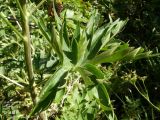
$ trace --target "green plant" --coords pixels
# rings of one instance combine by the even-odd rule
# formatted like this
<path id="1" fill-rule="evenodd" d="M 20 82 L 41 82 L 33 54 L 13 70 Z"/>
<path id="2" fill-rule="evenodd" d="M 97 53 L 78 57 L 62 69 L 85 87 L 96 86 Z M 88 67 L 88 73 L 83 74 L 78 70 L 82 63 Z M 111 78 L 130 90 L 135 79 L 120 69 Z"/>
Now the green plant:
<path id="1" fill-rule="evenodd" d="M 60 119 L 98 119 L 102 118 L 111 119 L 117 119 L 115 114 L 113 105 L 108 91 L 110 75 L 108 75 L 109 71 L 102 67 L 101 63 L 106 63 L 113 64 L 119 62 L 129 61 L 151 56 L 151 52 L 144 52 L 141 47 L 137 48 L 129 47 L 129 44 L 121 41 L 115 38 L 115 35 L 120 32 L 127 21 L 120 21 L 118 18 L 114 23 L 110 16 L 110 20 L 109 23 L 99 27 L 99 22 L 100 14 L 95 10 L 86 27 L 76 19 L 73 19 L 72 25 L 77 27 L 71 27 L 68 23 L 72 21 L 66 18 L 67 13 L 64 14 L 64 18 L 62 21 L 58 16 L 54 8 L 54 12 L 55 18 L 47 18 L 43 12 L 38 10 L 39 6 L 46 0 L 42 0 L 36 7 L 30 2 L 26 4 L 26 0 L 20 1 L 16 0 L 17 4 L 21 13 L 20 18 L 22 18 L 22 30 L 23 34 L 17 30 L 17 26 L 13 26 L 9 20 L 7 20 L 5 15 L 1 12 L 0 16 L 3 20 L 3 23 L 7 24 L 9 28 L 13 30 L 15 34 L 13 34 L 14 38 L 12 41 L 3 40 L 2 47 L 3 52 L 2 54 L 3 58 L 2 62 L 6 64 L 1 67 L 1 76 L 3 83 L 1 87 L 4 93 L 10 94 L 3 102 L 2 107 L 5 112 L 10 110 L 5 110 L 4 101 L 9 101 L 10 96 L 19 96 L 15 99 L 22 99 L 21 106 L 17 112 L 18 105 L 14 105 L 14 110 L 17 116 L 14 118 L 25 117 L 27 118 L 31 108 L 34 106 L 34 108 L 30 114 L 31 117 L 38 113 L 41 115 L 45 109 L 46 115 L 42 114 L 42 119 L 47 119 L 47 115 L 53 116 L 53 118 Z M 39 29 L 32 31 L 29 27 L 29 20 L 37 23 Z M 23 58 L 25 52 L 26 69 L 24 69 Z M 28 9 L 33 7 L 28 17 Z M 38 16 L 43 15 L 43 19 L 36 18 Z M 9 47 L 11 52 L 12 53 L 5 52 Z M 31 56 L 31 49 L 33 50 L 34 56 Z M 22 39 L 24 44 L 24 49 L 22 49 L 22 43 Z M 32 44 L 28 41 L 32 38 Z M 13 118 L 9 114 L 7 117 Z M 33 63 L 30 61 L 33 57 Z M 16 45 L 16 49 L 12 47 Z M 14 101 L 12 105 L 16 103 L 14 99 Z M 0 114 L 3 115 L 3 110 Z M 30 98 L 28 93 L 32 96 Z M 12 58 L 11 62 L 8 61 Z M 26 76 L 28 71 L 28 77 Z"/>
<path id="2" fill-rule="evenodd" d="M 9 78 L 1 74 L 0 73 L 0 77 L 5 79 L 9 81 L 14 84 L 18 85 L 19 87 L 24 88 L 25 91 L 29 92 L 32 100 L 33 104 L 36 104 L 36 93 L 34 85 L 35 82 L 34 79 L 33 67 L 31 54 L 31 48 L 30 33 L 29 22 L 29 18 L 30 14 L 28 12 L 27 4 L 28 4 L 26 0 L 22 0 L 22 1 L 17 0 L 16 3 L 19 9 L 20 13 L 21 21 L 21 26 L 19 23 L 16 19 L 14 13 L 10 8 L 10 10 L 13 15 L 14 18 L 19 26 L 19 27 L 22 31 L 22 34 L 12 25 L 10 21 L 7 20 L 5 15 L 4 15 L 1 11 L 0 16 L 7 25 L 16 33 L 16 37 L 23 40 L 24 50 L 24 57 L 26 64 L 26 70 L 28 74 L 27 82 L 25 82 L 19 77 L 21 80 L 23 84 L 24 85 L 22 85 L 16 81 Z M 17 48 L 10 54 L 12 58 L 12 53 L 14 56 L 14 51 L 17 52 L 18 46 L 19 45 L 18 42 L 13 43 L 11 42 L 12 47 L 11 50 L 14 46 L 15 47 Z M 44 113 L 40 113 L 40 118 L 45 119 L 46 119 L 46 117 Z M 5 47 L 8 48 L 8 46 Z M 4 48 L 3 50 L 5 50 Z M 18 75 L 17 76 L 18 78 Z M 11 113 L 12 115 L 12 112 Z"/>
<path id="3" fill-rule="evenodd" d="M 40 93 L 39 97 L 39 101 L 31 113 L 33 115 L 38 112 L 42 111 L 48 108 L 49 105 L 54 101 L 55 104 L 60 103 L 64 103 L 66 98 L 70 97 L 71 93 L 74 97 L 74 87 L 76 83 L 83 84 L 82 96 L 78 99 L 72 98 L 78 101 L 82 101 L 77 105 L 81 105 L 86 95 L 88 94 L 89 90 L 84 95 L 83 92 L 85 89 L 96 90 L 94 92 L 90 92 L 91 96 L 96 99 L 96 105 L 100 104 L 100 108 L 106 115 L 106 117 L 116 119 L 111 101 L 109 95 L 105 86 L 105 83 L 107 79 L 101 69 L 101 63 L 112 63 L 118 61 L 129 60 L 127 61 L 138 59 L 145 57 L 150 56 L 151 52 L 143 53 L 143 49 L 139 48 L 135 49 L 127 44 L 117 40 L 113 38 L 122 28 L 126 23 L 126 21 L 120 21 L 119 19 L 113 22 L 111 18 L 109 23 L 98 28 L 98 21 L 99 15 L 96 10 L 91 17 L 88 23 L 86 28 L 81 28 L 79 23 L 77 20 L 77 26 L 73 34 L 74 35 L 69 35 L 67 27 L 67 21 L 65 17 L 63 23 L 61 21 L 58 17 L 55 11 L 55 21 L 57 29 L 56 31 L 54 24 L 51 23 L 52 26 L 51 31 L 51 36 L 50 36 L 44 32 L 46 28 L 42 22 L 38 22 L 40 27 L 43 35 L 51 44 L 55 52 L 59 58 L 60 64 L 58 68 L 54 74 L 50 78 L 45 85 Z M 80 113 L 80 117 L 83 118 L 82 113 Z M 65 103 L 63 107 L 65 110 Z M 56 101 L 57 98 L 60 101 Z M 75 88 L 76 89 L 80 88 Z"/>

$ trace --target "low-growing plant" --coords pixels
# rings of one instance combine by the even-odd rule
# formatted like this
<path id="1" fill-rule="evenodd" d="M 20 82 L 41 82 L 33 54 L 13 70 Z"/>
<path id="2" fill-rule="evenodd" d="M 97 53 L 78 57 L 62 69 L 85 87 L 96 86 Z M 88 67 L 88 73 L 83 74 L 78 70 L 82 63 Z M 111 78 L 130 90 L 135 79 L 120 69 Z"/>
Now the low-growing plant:
<path id="1" fill-rule="evenodd" d="M 101 65 L 106 62 L 110 65 L 119 62 L 123 62 L 135 60 L 151 56 L 151 52 L 146 52 L 140 47 L 138 48 L 130 47 L 128 43 L 125 43 L 115 38 L 115 37 L 122 29 L 126 24 L 127 20 L 122 21 L 118 19 L 114 22 L 109 15 L 110 20 L 107 24 L 100 26 L 99 23 L 101 15 L 95 9 L 85 27 L 79 20 L 74 19 L 72 23 L 76 27 L 70 27 L 68 24 L 67 13 L 65 13 L 62 20 L 57 14 L 53 3 L 54 19 L 53 17 L 46 19 L 45 17 L 40 19 L 34 17 L 33 12 L 39 8 L 37 7 L 30 12 L 29 13 L 30 4 L 25 0 L 20 1 L 16 0 L 17 5 L 21 14 L 21 28 L 22 33 L 14 26 L 11 23 L 1 11 L 0 16 L 2 18 L 4 23 L 8 25 L 14 32 L 18 40 L 10 45 L 12 51 L 12 45 L 17 46 L 16 53 L 23 42 L 24 46 L 24 51 L 21 51 L 24 56 L 26 63 L 25 65 L 21 63 L 23 59 L 17 55 L 17 59 L 16 64 L 19 68 L 16 74 L 12 75 L 9 75 L 4 72 L 0 77 L 9 81 L 14 87 L 14 84 L 18 86 L 16 90 L 17 94 L 24 95 L 27 100 L 23 103 L 28 102 L 29 108 L 24 112 L 22 105 L 19 110 L 23 115 L 23 117 L 36 117 L 40 116 L 40 118 L 45 120 L 50 116 L 49 118 L 70 120 L 81 119 L 91 120 L 104 118 L 105 119 L 118 119 L 114 111 L 114 107 L 110 98 L 110 94 L 108 90 L 110 83 L 111 85 L 109 71 Z M 29 24 L 30 17 L 35 22 L 38 28 L 37 37 L 37 41 L 32 41 L 33 45 L 30 40 L 31 39 L 36 40 L 36 35 L 32 36 Z M 4 53 L 6 48 L 8 48 L 7 44 L 6 46 L 2 45 Z M 12 76 L 15 80 L 9 78 L 8 76 Z M 30 94 L 30 98 L 28 101 L 28 92 Z M 46 0 L 42 0 L 38 6 Z M 31 56 L 34 51 L 35 53 L 34 57 Z M 39 46 L 38 50 L 33 47 Z M 8 54 L 12 57 L 12 53 Z M 41 44 L 47 45 L 45 47 Z M 33 107 L 32 111 L 29 110 Z M 1 110 L 0 114 L 3 115 Z"/>
<path id="2" fill-rule="evenodd" d="M 60 65 L 56 72 L 53 75 L 47 82 L 40 93 L 39 97 L 39 101 L 31 113 L 33 115 L 38 112 L 42 111 L 48 108 L 48 104 L 49 106 L 54 100 L 54 104 L 57 104 L 62 107 L 62 115 L 61 117 L 65 119 L 66 114 L 68 114 L 63 111 L 67 105 L 68 110 L 73 103 L 75 104 L 78 102 L 78 106 L 84 106 L 86 111 L 84 115 L 81 110 L 75 113 L 74 105 L 72 109 L 74 112 L 70 119 L 73 119 L 78 113 L 77 119 L 88 117 L 89 114 L 92 114 L 93 119 L 95 119 L 94 112 L 89 113 L 87 106 L 84 105 L 88 103 L 86 96 L 89 96 L 97 101 L 92 105 L 97 106 L 98 111 L 103 111 L 106 115 L 106 117 L 110 118 L 117 119 L 109 96 L 105 84 L 106 80 L 108 79 L 105 74 L 101 69 L 101 63 L 112 63 L 118 61 L 139 59 L 150 55 L 151 52 L 143 53 L 143 49 L 141 48 L 134 49 L 133 47 L 129 47 L 128 43 L 123 43 L 113 38 L 122 28 L 126 23 L 126 21 L 119 21 L 119 19 L 114 22 L 110 18 L 110 23 L 100 27 L 98 27 L 98 21 L 99 15 L 96 10 L 88 22 L 87 27 L 83 28 L 80 27 L 80 24 L 77 20 L 77 26 L 73 34 L 74 35 L 69 35 L 67 27 L 67 21 L 65 17 L 63 22 L 59 19 L 55 11 L 55 16 L 56 30 L 53 22 L 52 25 L 51 36 L 47 35 L 44 31 L 45 31 L 45 26 L 39 22 L 40 29 L 43 35 L 51 44 L 55 52 L 59 56 Z M 76 93 L 73 92 L 76 88 Z M 72 104 L 72 99 L 75 99 Z M 98 110 L 98 105 L 101 107 Z M 87 91 L 84 94 L 83 91 Z M 77 86 L 81 86 L 80 88 Z"/>

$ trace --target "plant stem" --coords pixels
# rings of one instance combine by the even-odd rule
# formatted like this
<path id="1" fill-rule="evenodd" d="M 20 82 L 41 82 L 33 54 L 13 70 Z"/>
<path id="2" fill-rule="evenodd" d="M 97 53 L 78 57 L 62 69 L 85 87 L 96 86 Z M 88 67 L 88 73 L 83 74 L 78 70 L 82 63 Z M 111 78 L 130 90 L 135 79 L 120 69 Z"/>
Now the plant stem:
<path id="1" fill-rule="evenodd" d="M 1 77 L 7 80 L 12 83 L 13 83 L 22 88 L 23 88 L 25 87 L 14 80 L 11 79 L 1 74 L 0 73 L 0 77 Z"/>
<path id="2" fill-rule="evenodd" d="M 143 98 L 147 100 L 149 104 L 159 112 L 160 112 L 160 108 L 153 104 L 150 100 L 147 94 L 147 97 L 140 91 L 136 85 L 137 84 L 133 84 L 136 89 Z"/>
<path id="3" fill-rule="evenodd" d="M 24 46 L 25 58 L 26 66 L 28 74 L 28 80 L 30 88 L 30 93 L 34 106 L 37 103 L 36 98 L 36 93 L 34 85 L 34 78 L 33 67 L 32 63 L 31 48 L 30 32 L 29 25 L 29 14 L 27 10 L 27 0 L 20 0 L 18 1 L 20 4 L 21 11 L 22 23 L 22 28 L 23 36 Z M 47 120 L 47 116 L 46 116 L 45 112 L 43 112 L 39 114 L 40 119 L 43 120 Z"/>
<path id="4" fill-rule="evenodd" d="M 36 96 L 35 91 L 33 86 L 34 82 L 34 78 L 33 74 L 34 76 L 33 70 L 31 56 L 31 48 L 30 33 L 29 26 L 29 22 L 28 17 L 29 19 L 29 14 L 27 13 L 26 4 L 27 0 L 21 0 L 20 2 L 23 13 L 23 15 L 21 12 L 22 22 L 22 30 L 23 34 L 24 46 L 25 58 L 26 66 L 28 74 L 28 79 L 30 87 L 30 92 L 33 103 L 36 104 Z"/>

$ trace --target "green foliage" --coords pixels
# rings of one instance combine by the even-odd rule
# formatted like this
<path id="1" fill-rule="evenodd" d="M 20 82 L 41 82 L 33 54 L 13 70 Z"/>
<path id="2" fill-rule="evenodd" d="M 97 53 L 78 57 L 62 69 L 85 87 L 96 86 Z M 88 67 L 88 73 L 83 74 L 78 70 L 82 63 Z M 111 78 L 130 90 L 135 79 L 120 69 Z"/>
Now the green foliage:
<path id="1" fill-rule="evenodd" d="M 123 103 L 122 108 L 123 110 L 121 115 L 117 114 L 118 109 L 115 102 L 120 97 L 112 98 L 115 94 L 121 94 L 129 89 L 128 84 L 131 83 L 141 96 L 149 103 L 151 107 L 159 111 L 159 108 L 152 103 L 145 85 L 143 77 L 139 77 L 136 72 L 126 73 L 121 72 L 123 65 L 139 59 L 153 56 L 151 51 L 145 52 L 143 48 L 139 47 L 138 48 L 130 47 L 130 44 L 119 40 L 117 36 L 127 24 L 128 20 L 115 19 L 111 14 L 106 21 L 102 22 L 104 19 L 98 11 L 92 9 L 91 2 L 97 3 L 94 1 L 86 2 L 80 0 L 78 1 L 71 0 L 63 1 L 65 8 L 60 17 L 57 14 L 55 9 L 53 9 L 54 14 L 54 18 L 48 16 L 43 3 L 43 0 L 37 5 L 29 1 L 27 4 L 27 9 L 29 13 L 30 37 L 32 41 L 31 47 L 32 49 L 32 54 L 34 75 L 33 84 L 28 81 L 28 77 L 26 69 L 24 54 L 25 49 L 22 42 L 25 39 L 21 32 L 23 32 L 20 21 L 21 17 L 19 12 L 24 13 L 18 0 L 17 3 L 9 1 L 4 1 L 9 6 L 9 10 L 5 4 L 0 5 L 0 6 L 4 11 L 0 13 L 0 23 L 0 27 L 4 28 L 0 30 L 0 47 L 1 64 L 0 69 L 0 119 L 27 119 L 30 117 L 36 118 L 42 111 L 46 111 L 47 117 L 51 119 L 61 120 L 95 120 L 106 119 L 113 120 L 117 120 L 119 116 L 123 119 L 140 119 L 143 115 L 142 110 L 146 112 L 145 118 L 149 118 L 146 114 L 148 114 L 143 106 L 141 107 L 142 102 L 138 99 L 131 97 L 127 94 L 120 98 Z M 35 88 L 38 103 L 33 104 L 31 87 Z M 109 11 L 112 6 L 112 1 L 99 1 L 100 3 L 105 5 Z M 139 79 L 142 80 L 142 86 L 138 87 Z M 8 16 L 13 16 L 13 21 L 8 18 Z M 14 5 L 18 5 L 19 9 L 15 8 Z M 93 15 L 88 14 L 93 10 L 92 14 Z"/>
<path id="2" fill-rule="evenodd" d="M 59 21 L 58 16 L 55 16 L 55 20 L 57 28 L 61 28 L 56 32 L 53 25 L 50 44 L 51 43 L 53 48 L 58 56 L 60 61 L 62 61 L 60 68 L 57 72 L 55 72 L 45 85 L 40 94 L 38 103 L 33 110 L 31 114 L 32 115 L 45 109 L 51 102 L 48 101 L 53 101 L 54 97 L 55 97 L 56 89 L 67 84 L 66 81 L 61 85 L 59 81 L 64 80 L 60 77 L 66 78 L 64 77 L 69 75 L 73 76 L 78 73 L 80 75 L 78 79 L 83 79 L 86 88 L 92 85 L 92 89 L 96 89 L 98 96 L 94 96 L 97 100 L 96 99 L 97 104 L 100 104 L 102 110 L 105 111 L 107 116 L 116 119 L 109 96 L 107 90 L 103 84 L 103 80 L 105 80 L 105 75 L 98 66 L 102 63 L 108 62 L 111 63 L 123 60 L 123 59 L 128 60 L 132 60 L 136 59 L 142 54 L 146 57 L 150 55 L 150 52 L 146 53 L 141 53 L 144 52 L 139 48 L 134 50 L 134 49 L 125 44 L 124 45 L 120 42 L 113 39 L 115 35 L 119 32 L 124 25 L 125 25 L 126 21 L 122 21 L 116 20 L 115 22 L 109 21 L 111 22 L 99 28 L 98 29 L 97 23 L 94 22 L 99 14 L 95 10 L 90 19 L 86 28 L 81 28 L 79 22 L 77 22 L 77 26 L 72 35 L 70 35 L 71 37 L 69 41 L 69 35 L 68 31 L 66 18 L 65 17 L 63 23 Z M 43 29 L 40 29 L 43 31 L 40 33 L 44 34 Z M 52 34 L 55 37 L 52 40 Z M 72 79 L 68 81 L 72 83 Z M 107 52 L 111 50 L 113 52 Z M 100 83 L 99 78 L 102 83 Z M 54 45 L 52 44 L 54 41 Z M 103 57 L 101 57 L 102 55 L 103 53 Z M 107 56 L 111 56 L 111 58 Z M 98 85 L 94 84 L 98 83 Z"/>

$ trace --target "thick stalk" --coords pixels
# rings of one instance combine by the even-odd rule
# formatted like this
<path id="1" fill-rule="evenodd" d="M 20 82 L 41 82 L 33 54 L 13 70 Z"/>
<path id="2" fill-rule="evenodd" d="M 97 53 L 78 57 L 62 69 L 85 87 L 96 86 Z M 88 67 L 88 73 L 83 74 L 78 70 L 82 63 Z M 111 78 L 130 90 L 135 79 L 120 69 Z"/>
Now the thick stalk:
<path id="1" fill-rule="evenodd" d="M 32 63 L 31 50 L 31 43 L 30 36 L 29 21 L 29 14 L 26 7 L 27 3 L 27 0 L 19 0 L 21 9 L 22 25 L 23 38 L 24 42 L 24 46 L 25 58 L 26 66 L 28 74 L 28 80 L 30 88 L 29 91 L 30 89 L 30 93 L 34 106 L 36 103 L 36 92 L 34 86 L 34 78 L 33 67 Z M 43 113 L 39 113 L 41 114 L 39 115 L 41 120 L 47 120 L 47 118 L 45 112 L 41 112 Z"/>
<path id="2" fill-rule="evenodd" d="M 29 26 L 29 22 L 28 20 L 29 16 L 27 12 L 26 5 L 26 0 L 20 0 L 20 2 L 23 13 L 21 13 L 22 21 L 22 30 L 23 34 L 24 46 L 25 58 L 26 66 L 28 74 L 28 80 L 30 88 L 31 97 L 34 104 L 36 103 L 36 96 L 35 91 L 33 86 L 34 82 L 34 76 L 32 64 L 31 53 L 31 48 L 30 33 Z"/>

